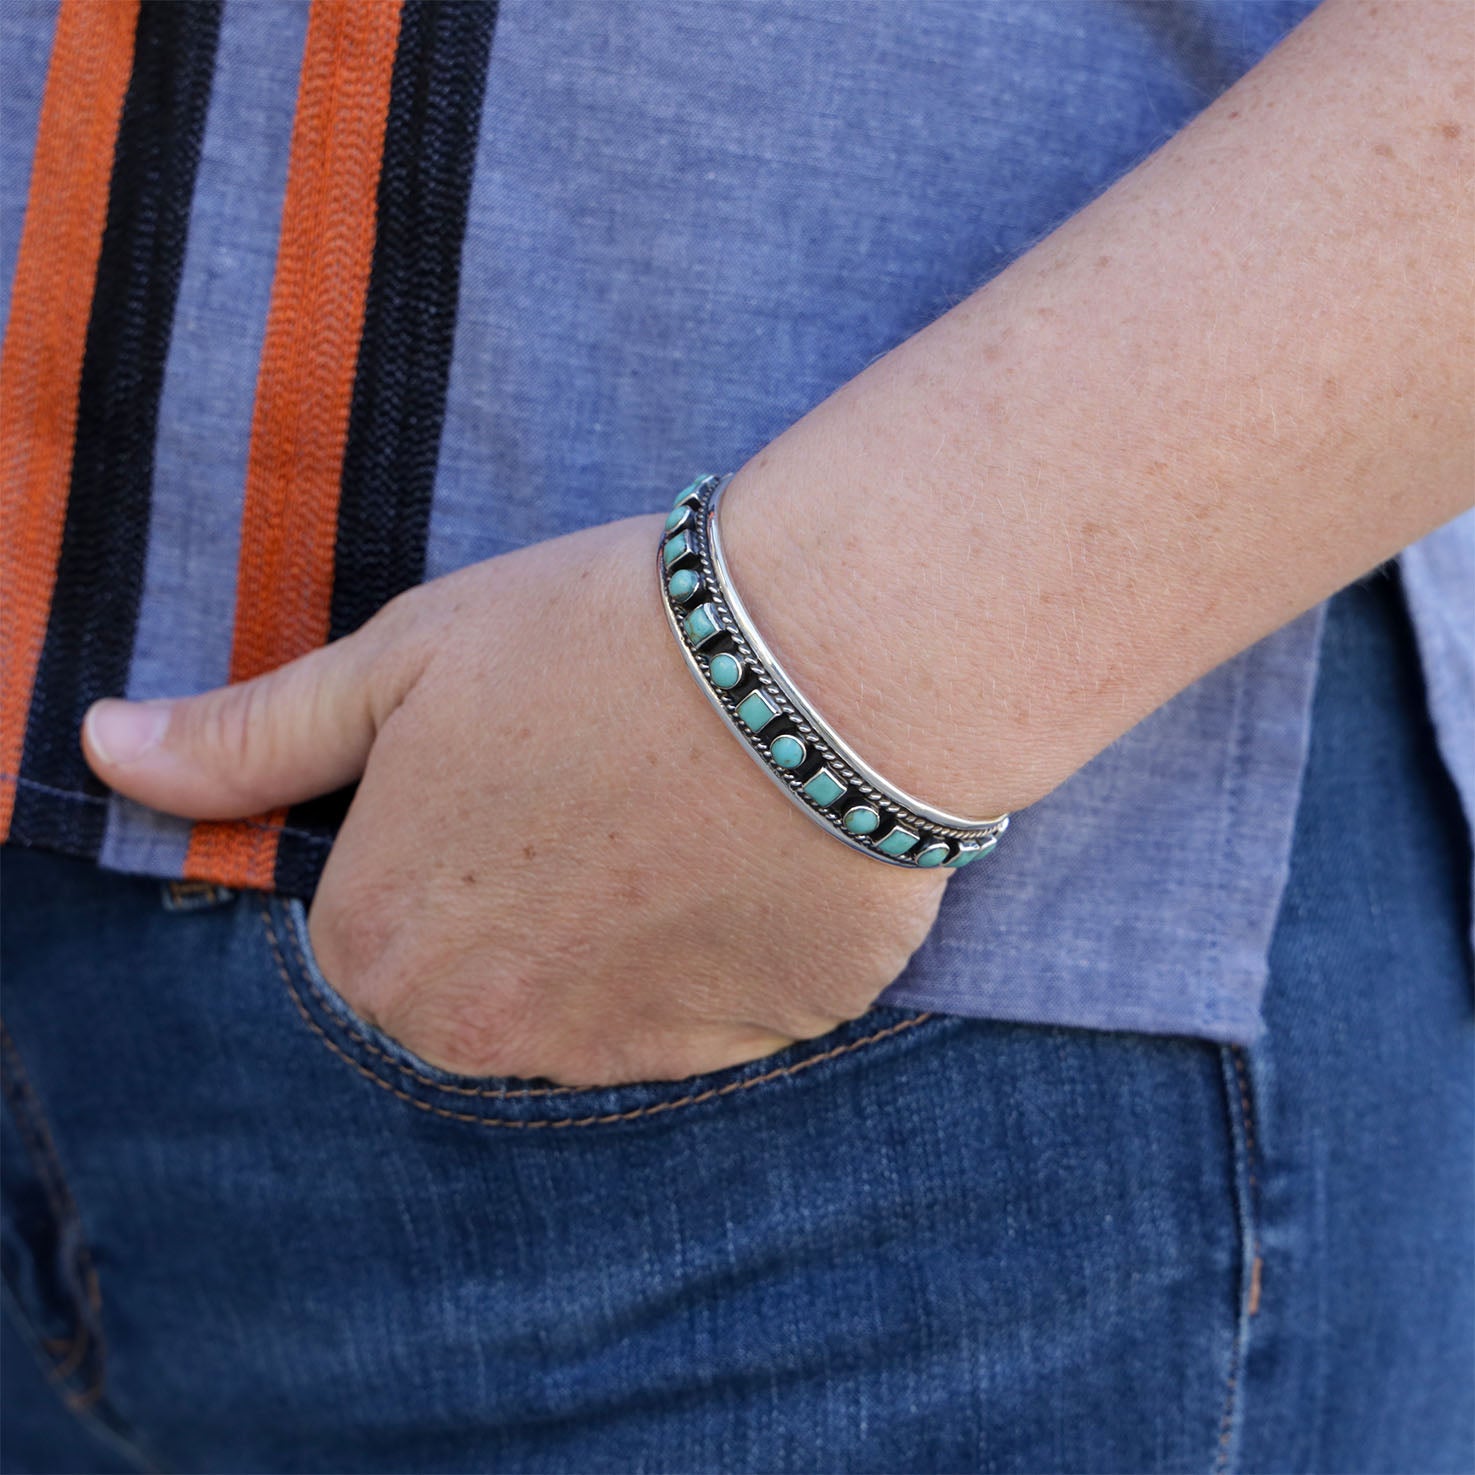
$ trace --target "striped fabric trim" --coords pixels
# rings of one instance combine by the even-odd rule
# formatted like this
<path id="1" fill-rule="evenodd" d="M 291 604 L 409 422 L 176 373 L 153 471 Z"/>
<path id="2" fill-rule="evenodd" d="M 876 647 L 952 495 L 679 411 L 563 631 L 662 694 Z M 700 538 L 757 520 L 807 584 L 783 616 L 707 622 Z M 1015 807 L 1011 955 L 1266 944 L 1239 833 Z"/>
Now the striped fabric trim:
<path id="1" fill-rule="evenodd" d="M 29 200 L 13 279 L 12 306 L 0 362 L 0 574 L 3 578 L 0 618 L 0 839 L 10 835 L 31 696 L 43 645 L 62 538 L 88 316 L 105 222 L 116 137 L 133 58 L 137 3 L 99 7 L 68 0 L 58 16 L 33 158 Z"/>
<path id="2" fill-rule="evenodd" d="M 101 788 L 85 766 L 76 737 L 87 703 L 126 684 L 143 569 L 158 404 L 219 33 L 220 0 L 183 5 L 96 5 L 70 0 L 59 17 L 40 129 L 5 351 L 5 468 L 7 621 L 3 680 L 5 773 L 20 780 L 4 782 L 6 837 L 95 858 L 106 822 Z M 48 790 L 98 801 L 53 805 Z"/>
<path id="3" fill-rule="evenodd" d="M 162 386 L 144 582 L 126 695 L 135 701 L 208 690 L 229 679 L 240 530 L 256 381 L 270 302 L 308 6 L 273 3 L 226 3 L 168 358 Z M 106 833 L 97 863 L 132 874 L 179 877 L 193 826 L 114 794 L 109 797 Z"/>
<path id="4" fill-rule="evenodd" d="M 406 0 L 395 69 L 378 196 L 377 237 L 352 407 L 338 522 L 330 636 L 336 639 L 357 629 L 393 596 L 421 581 L 452 349 L 463 245 L 496 3 L 442 5 Z"/>
<path id="5" fill-rule="evenodd" d="M 329 635 L 338 505 L 353 386 L 374 242 L 376 196 L 401 12 L 400 1 L 317 0 L 311 9 L 302 63 L 275 277 L 257 385 L 243 514 L 230 678 L 235 682 L 258 676 L 325 643 Z M 273 887 L 279 834 L 288 814 L 284 808 L 249 822 L 204 822 L 195 827 L 184 864 L 184 876 L 257 889 Z"/>
<path id="6" fill-rule="evenodd" d="M 0 8 L 0 57 L 4 63 L 4 87 L 0 89 L 0 199 L 5 205 L 0 210 L 0 343 L 5 337 L 11 303 L 11 291 L 26 213 L 24 202 L 29 193 L 36 156 L 40 120 L 61 7 L 60 0 L 34 0 L 23 10 L 12 0 Z"/>
<path id="7" fill-rule="evenodd" d="M 146 566 L 160 398 L 221 27 L 221 2 L 62 0 L 33 162 L 32 200 L 22 236 L 4 355 L 5 589 L 1 835 L 96 859 L 104 839 L 109 803 L 82 760 L 76 734 L 91 699 L 127 690 Z M 229 679 L 250 679 L 356 628 L 398 592 L 422 580 L 457 312 L 461 260 L 496 8 L 495 0 L 314 0 L 307 20 L 269 309 L 259 362 L 246 462 Z M 180 869 L 189 878 L 311 895 L 348 795 L 245 820 L 194 825 Z"/>
<path id="8" fill-rule="evenodd" d="M 405 0 L 395 64 L 378 191 L 376 236 L 339 495 L 329 635 L 333 640 L 353 632 L 398 593 L 422 581 L 454 335 L 463 246 L 496 3 L 445 5 Z M 298 897 L 311 894 L 326 853 L 314 836 L 336 831 L 354 791 L 350 789 L 295 807 L 278 842 L 275 888 Z"/>

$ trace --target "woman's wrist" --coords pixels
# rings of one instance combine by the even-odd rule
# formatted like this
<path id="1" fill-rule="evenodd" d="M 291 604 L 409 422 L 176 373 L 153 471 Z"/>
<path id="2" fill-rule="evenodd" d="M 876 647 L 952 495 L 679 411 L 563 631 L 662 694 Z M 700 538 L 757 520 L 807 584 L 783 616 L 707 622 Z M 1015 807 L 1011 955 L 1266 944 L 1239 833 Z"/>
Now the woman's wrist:
<path id="1" fill-rule="evenodd" d="M 1008 813 L 1040 798 L 1059 778 L 1036 769 L 1032 754 L 1014 751 L 1008 721 L 992 710 L 992 693 L 978 688 L 974 673 L 987 633 L 978 627 L 981 597 L 974 581 L 960 582 L 944 562 L 930 557 L 927 521 L 873 516 L 874 502 L 827 472 L 822 439 L 790 432 L 740 469 L 724 496 L 720 522 L 732 578 L 758 630 L 779 657 L 806 699 L 864 760 L 893 783 L 937 808 L 978 815 Z"/>
<path id="2" fill-rule="evenodd" d="M 643 698 L 628 724 L 648 762 L 670 774 L 665 787 L 674 826 L 682 831 L 679 844 L 690 846 L 690 865 L 701 868 L 714 842 L 761 865 L 780 854 L 804 867 L 818 887 L 870 891 L 878 897 L 928 894 L 935 884 L 922 869 L 912 875 L 861 856 L 805 815 L 781 793 L 737 735 L 727 727 L 687 665 L 662 608 L 665 596 L 656 572 L 658 552 L 665 540 L 665 512 L 633 516 L 605 526 L 599 558 L 599 576 L 611 585 L 604 595 L 611 612 L 606 627 L 631 693 Z M 629 783 L 625 755 L 615 746 L 591 760 L 589 777 L 596 786 L 609 792 Z M 717 859 L 708 865 L 714 876 L 729 862 Z"/>
<path id="3" fill-rule="evenodd" d="M 1459 56 L 1449 54 L 1442 7 L 1361 7 L 1330 0 L 1273 54 L 1160 151 L 978 292 L 853 379 L 738 471 L 721 514 L 734 579 L 758 626 L 821 713 L 879 770 L 931 804 L 987 814 L 1030 804 L 1179 690 L 1469 505 L 1468 274 L 1459 222 L 1470 206 L 1460 175 L 1469 146 L 1447 122 Z M 1393 49 L 1398 68 L 1369 68 L 1366 54 Z"/>

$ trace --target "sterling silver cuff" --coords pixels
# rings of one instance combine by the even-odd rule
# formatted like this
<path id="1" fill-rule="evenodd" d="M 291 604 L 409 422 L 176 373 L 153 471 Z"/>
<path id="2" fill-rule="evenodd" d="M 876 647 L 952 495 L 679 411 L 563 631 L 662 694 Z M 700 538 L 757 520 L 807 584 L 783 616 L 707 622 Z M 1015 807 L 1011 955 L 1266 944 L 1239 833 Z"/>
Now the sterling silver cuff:
<path id="1" fill-rule="evenodd" d="M 731 477 L 701 476 L 676 497 L 663 532 L 657 561 L 666 615 L 689 669 L 731 730 L 790 799 L 844 843 L 890 865 L 960 867 L 992 850 L 1009 823 L 1009 815 L 973 820 L 929 806 L 881 777 L 850 748 L 804 698 L 756 629 L 733 586 L 722 549 L 716 510 Z"/>

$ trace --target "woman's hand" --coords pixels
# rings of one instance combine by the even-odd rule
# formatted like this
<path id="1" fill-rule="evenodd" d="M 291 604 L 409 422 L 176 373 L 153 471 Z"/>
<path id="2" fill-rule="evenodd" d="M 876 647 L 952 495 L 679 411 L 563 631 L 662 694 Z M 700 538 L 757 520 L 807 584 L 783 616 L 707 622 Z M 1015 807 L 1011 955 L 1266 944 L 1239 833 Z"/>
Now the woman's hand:
<path id="1" fill-rule="evenodd" d="M 899 973 L 932 925 L 948 875 L 882 866 L 836 842 L 783 798 L 721 721 L 686 669 L 662 611 L 654 564 L 663 513 L 590 528 L 505 555 L 404 593 L 357 633 L 259 679 L 173 703 L 97 703 L 83 728 L 87 760 L 102 779 L 137 801 L 192 818 L 240 818 L 362 780 L 309 913 L 312 942 L 323 973 L 360 1013 L 430 1062 L 455 1071 L 591 1084 L 681 1077 L 761 1056 L 860 1014 Z"/>

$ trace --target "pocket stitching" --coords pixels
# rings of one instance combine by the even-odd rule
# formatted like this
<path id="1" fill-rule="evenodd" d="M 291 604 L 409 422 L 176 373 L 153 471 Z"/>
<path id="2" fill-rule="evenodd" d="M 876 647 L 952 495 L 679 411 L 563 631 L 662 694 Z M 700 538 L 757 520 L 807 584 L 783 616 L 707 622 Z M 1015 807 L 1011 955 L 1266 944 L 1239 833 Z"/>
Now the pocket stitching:
<path id="1" fill-rule="evenodd" d="M 1243 1418 L 1241 1381 L 1249 1349 L 1250 1320 L 1260 1312 L 1263 1251 L 1261 1242 L 1254 1092 L 1243 1047 L 1231 1044 L 1220 1049 L 1222 1075 L 1233 1157 L 1231 1169 L 1237 1219 L 1241 1220 L 1239 1234 L 1241 1261 L 1240 1303 L 1230 1352 L 1214 1475 L 1223 1475 L 1231 1468 L 1237 1422 Z"/>
<path id="2" fill-rule="evenodd" d="M 453 1111 L 421 1100 L 384 1079 L 348 1054 L 310 1014 L 292 977 L 278 940 L 269 907 L 264 905 L 262 913 L 275 963 L 302 1020 L 327 1048 L 364 1077 L 397 1098 L 425 1112 L 471 1125 L 520 1129 L 585 1127 L 614 1124 L 662 1114 L 740 1092 L 802 1071 L 916 1027 L 934 1016 L 931 1010 L 915 1014 L 871 1034 L 760 1075 L 678 1098 L 624 1111 L 574 1118 L 503 1119 Z M 516 1093 L 491 1091 L 482 1093 L 499 1099 Z M 448 1089 L 440 1083 L 418 1077 L 438 1090 Z M 553 1089 L 575 1092 L 586 1088 L 566 1087 Z M 390 1061 L 398 1069 L 414 1075 L 398 1062 Z M 382 1050 L 374 1053 L 388 1060 Z"/>

